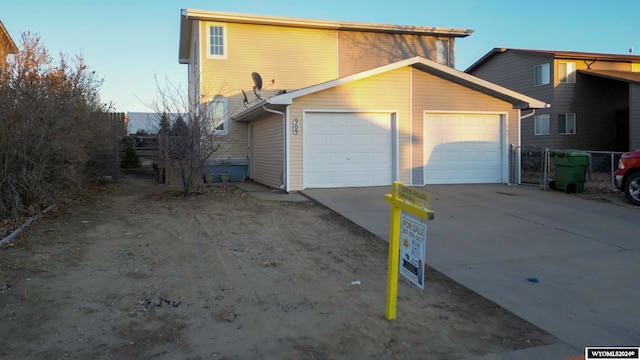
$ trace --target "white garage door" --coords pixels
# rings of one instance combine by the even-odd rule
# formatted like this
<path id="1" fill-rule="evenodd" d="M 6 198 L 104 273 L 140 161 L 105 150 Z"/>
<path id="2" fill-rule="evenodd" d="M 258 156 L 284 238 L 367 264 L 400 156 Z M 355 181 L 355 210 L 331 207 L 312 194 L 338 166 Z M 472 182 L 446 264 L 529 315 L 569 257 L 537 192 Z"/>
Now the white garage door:
<path id="1" fill-rule="evenodd" d="M 391 114 L 355 113 L 307 113 L 304 118 L 303 129 L 303 169 L 303 182 L 305 188 L 345 187 L 390 185 L 392 181 L 392 147 Z"/>
<path id="2" fill-rule="evenodd" d="M 424 175 L 426 184 L 495 183 L 503 182 L 503 153 L 501 123 L 500 115 L 490 114 L 425 114 L 424 127 L 425 160 Z"/>

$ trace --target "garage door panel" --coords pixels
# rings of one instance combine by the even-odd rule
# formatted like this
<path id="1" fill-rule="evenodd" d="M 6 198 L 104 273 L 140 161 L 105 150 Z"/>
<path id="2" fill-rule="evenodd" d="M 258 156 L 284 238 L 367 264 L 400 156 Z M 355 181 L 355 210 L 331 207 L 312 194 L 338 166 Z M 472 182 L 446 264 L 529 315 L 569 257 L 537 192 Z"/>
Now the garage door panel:
<path id="1" fill-rule="evenodd" d="M 318 156 L 305 159 L 305 162 L 310 166 L 308 167 L 312 169 L 317 168 L 317 165 L 322 164 L 324 164 L 328 162 L 327 155 L 323 154 L 318 154 Z"/>
<path id="2" fill-rule="evenodd" d="M 327 175 L 328 181 L 331 183 L 343 183 L 348 181 L 349 177 L 349 176 L 348 172 L 328 172 Z"/>
<path id="3" fill-rule="evenodd" d="M 350 175 L 349 182 L 362 183 L 366 183 L 369 179 L 370 175 L 370 171 L 363 171 L 357 172 L 359 171 L 354 171 L 349 174 Z"/>
<path id="4" fill-rule="evenodd" d="M 335 164 L 337 164 L 346 163 L 346 159 L 349 155 L 349 153 L 347 152 L 342 152 L 334 151 L 336 152 L 327 153 L 326 155 L 322 154 L 318 154 L 319 159 L 328 159 L 330 163 Z"/>
<path id="5" fill-rule="evenodd" d="M 324 145 L 328 144 L 328 140 L 326 135 L 320 134 L 310 134 L 309 136 L 305 138 L 305 142 L 306 141 L 311 145 Z"/>
<path id="6" fill-rule="evenodd" d="M 363 152 L 351 152 L 349 158 L 348 162 L 349 161 L 355 164 L 356 166 L 361 164 L 363 165 L 367 165 L 371 164 L 371 154 Z"/>
<path id="7" fill-rule="evenodd" d="M 425 183 L 430 184 L 463 183 L 491 183 L 502 182 L 502 161 L 501 124 L 500 115 L 486 114 L 425 114 L 424 129 L 424 138 L 425 160 L 424 171 Z"/>
<path id="8" fill-rule="evenodd" d="M 303 181 L 305 187 L 341 187 L 387 185 L 391 184 L 392 178 L 392 157 L 391 114 L 337 113 L 307 113 L 304 120 L 304 137 L 303 144 L 304 160 Z M 316 140 L 317 133 L 329 140 L 325 141 Z M 306 141 L 309 137 L 313 141 Z"/>
<path id="9" fill-rule="evenodd" d="M 348 136 L 345 134 L 328 134 L 324 136 L 327 136 L 330 140 L 330 144 L 333 145 L 338 146 L 343 145 L 348 143 Z"/>
<path id="10" fill-rule="evenodd" d="M 357 145 L 367 145 L 369 142 L 369 135 L 367 134 L 351 134 L 350 144 Z"/>
<path id="11" fill-rule="evenodd" d="M 385 147 L 389 145 L 390 139 L 389 140 L 390 135 L 388 134 L 385 134 L 381 135 L 371 135 L 370 138 L 370 144 L 376 146 L 381 146 L 379 147 L 385 146 Z"/>

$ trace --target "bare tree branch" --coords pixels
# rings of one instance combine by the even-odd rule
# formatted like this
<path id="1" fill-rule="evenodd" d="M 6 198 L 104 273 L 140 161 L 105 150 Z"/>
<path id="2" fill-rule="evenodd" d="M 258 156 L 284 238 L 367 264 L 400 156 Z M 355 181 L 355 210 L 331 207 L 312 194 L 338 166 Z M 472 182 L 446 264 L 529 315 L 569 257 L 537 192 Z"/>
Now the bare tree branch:
<path id="1" fill-rule="evenodd" d="M 160 164 L 165 164 L 165 168 L 171 169 L 181 180 L 185 196 L 191 194 L 194 182 L 197 178 L 202 176 L 202 170 L 207 161 L 222 149 L 226 140 L 226 136 L 221 134 L 220 125 L 228 114 L 225 113 L 226 109 L 221 110 L 220 105 L 217 101 L 222 95 L 222 88 L 209 99 L 194 94 L 190 97 L 188 93 L 168 80 L 161 83 L 156 75 L 157 95 L 150 106 L 159 116 L 159 132 Z M 200 91 L 199 84 L 195 84 Z"/>

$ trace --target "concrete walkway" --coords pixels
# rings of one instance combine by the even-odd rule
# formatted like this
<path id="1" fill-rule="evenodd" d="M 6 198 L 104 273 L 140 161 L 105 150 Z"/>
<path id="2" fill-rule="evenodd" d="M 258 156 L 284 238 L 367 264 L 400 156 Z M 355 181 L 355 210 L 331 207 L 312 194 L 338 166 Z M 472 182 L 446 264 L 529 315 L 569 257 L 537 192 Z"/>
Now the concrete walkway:
<path id="1" fill-rule="evenodd" d="M 431 185 L 419 188 L 431 195 L 435 219 L 428 223 L 427 263 L 454 280 L 561 339 L 560 344 L 504 354 L 493 354 L 477 359 L 561 359 L 584 354 L 584 346 L 640 346 L 640 237 L 640 207 L 620 206 L 588 200 L 556 192 L 547 192 L 531 187 L 491 184 L 487 185 Z M 303 193 L 384 239 L 388 239 L 390 206 L 384 201 L 384 194 L 390 192 L 390 187 L 307 190 Z M 536 278 L 540 282 L 532 283 L 527 278 Z"/>

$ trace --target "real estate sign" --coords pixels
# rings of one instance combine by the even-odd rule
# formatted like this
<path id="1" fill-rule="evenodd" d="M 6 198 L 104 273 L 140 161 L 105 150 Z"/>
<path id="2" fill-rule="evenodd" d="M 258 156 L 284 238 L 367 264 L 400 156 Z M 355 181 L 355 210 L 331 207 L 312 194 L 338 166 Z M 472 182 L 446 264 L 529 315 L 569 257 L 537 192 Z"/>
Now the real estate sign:
<path id="1" fill-rule="evenodd" d="M 400 237 L 400 266 L 399 270 L 402 275 L 421 289 L 424 290 L 424 273 L 426 245 L 427 225 L 425 221 L 415 217 L 403 211 L 401 216 Z"/>
<path id="2" fill-rule="evenodd" d="M 396 316 L 398 273 L 402 273 L 412 282 L 424 290 L 424 273 L 427 226 L 425 221 L 434 219 L 434 214 L 430 207 L 430 199 L 429 195 L 421 191 L 403 186 L 400 182 L 393 182 L 391 194 L 386 194 L 385 199 L 391 206 L 387 291 L 387 297 L 386 316 L 387 320 L 394 320 Z"/>

